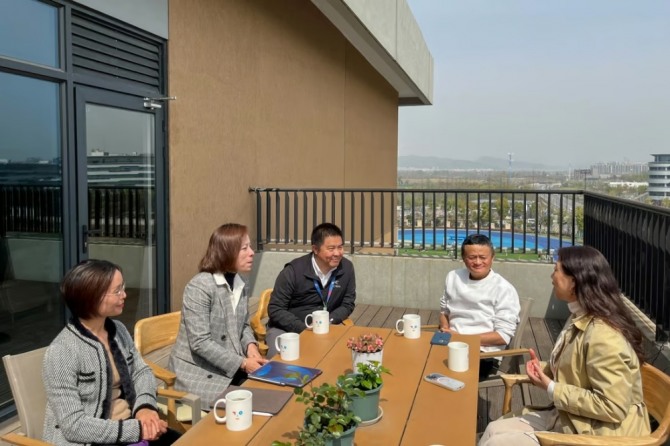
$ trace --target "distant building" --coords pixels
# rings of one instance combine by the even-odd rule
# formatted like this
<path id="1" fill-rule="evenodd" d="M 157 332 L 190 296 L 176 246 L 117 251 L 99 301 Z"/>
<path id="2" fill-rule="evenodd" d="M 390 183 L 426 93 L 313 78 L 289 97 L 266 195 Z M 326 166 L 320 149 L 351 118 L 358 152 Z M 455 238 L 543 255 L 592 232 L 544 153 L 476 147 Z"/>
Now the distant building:
<path id="1" fill-rule="evenodd" d="M 610 182 L 607 184 L 611 187 L 618 187 L 622 188 L 624 187 L 631 188 L 648 186 L 648 183 L 644 182 L 638 182 L 620 181 L 616 181 L 614 182 Z"/>
<path id="2" fill-rule="evenodd" d="M 88 185 L 93 186 L 120 187 L 153 187 L 155 182 L 155 173 L 153 155 L 113 155 L 97 152 L 87 157 L 87 177 Z M 0 159 L 0 184 L 25 186 L 48 185 L 61 186 L 61 177 L 62 167 L 59 159 L 52 162 L 45 160 L 32 159 L 31 162 L 2 163 Z"/>
<path id="3" fill-rule="evenodd" d="M 155 173 L 153 155 L 109 155 L 97 153 L 92 153 L 88 158 L 88 184 L 93 185 L 122 186 L 143 186 L 154 187 Z"/>
<path id="4" fill-rule="evenodd" d="M 592 176 L 604 178 L 628 174 L 637 174 L 646 172 L 650 169 L 647 163 L 639 162 L 610 162 L 604 163 L 600 163 L 592 164 L 591 167 Z"/>
<path id="5" fill-rule="evenodd" d="M 652 154 L 654 161 L 649 163 L 649 181 L 648 194 L 651 199 L 655 201 L 662 201 L 663 199 L 670 198 L 670 154 Z"/>

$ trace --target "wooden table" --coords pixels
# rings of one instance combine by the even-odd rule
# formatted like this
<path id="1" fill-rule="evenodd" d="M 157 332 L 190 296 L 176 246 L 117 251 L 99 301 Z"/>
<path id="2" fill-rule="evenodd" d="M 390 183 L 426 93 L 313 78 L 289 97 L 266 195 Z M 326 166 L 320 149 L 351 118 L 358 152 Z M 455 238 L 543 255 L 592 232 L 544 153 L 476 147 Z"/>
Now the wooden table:
<path id="1" fill-rule="evenodd" d="M 346 347 L 346 338 L 374 331 L 386 339 L 382 364 L 391 370 L 392 375 L 385 375 L 380 404 L 384 414 L 377 424 L 357 428 L 354 443 L 361 446 L 376 445 L 409 445 L 416 446 L 434 444 L 475 445 L 478 390 L 479 337 L 456 335 L 451 339 L 466 342 L 470 345 L 470 366 L 467 372 L 458 373 L 450 371 L 446 366 L 447 347 L 430 345 L 431 332 L 423 332 L 420 339 L 408 340 L 391 329 L 339 325 L 331 327 L 327 335 L 316 335 L 306 330 L 300 337 L 300 358 L 292 363 L 321 369 L 323 373 L 314 382 L 318 384 L 324 382 L 335 383 L 337 376 L 351 371 L 351 352 Z M 211 414 L 189 430 L 175 445 L 224 444 L 269 446 L 275 440 L 293 442 L 303 421 L 305 406 L 292 398 L 277 416 L 271 417 L 254 416 L 252 426 L 244 432 L 229 432 L 225 426 L 217 424 Z M 430 372 L 438 372 L 465 382 L 465 388 L 456 393 L 424 381 L 423 377 Z M 244 386 L 277 389 L 274 385 L 248 380 Z"/>

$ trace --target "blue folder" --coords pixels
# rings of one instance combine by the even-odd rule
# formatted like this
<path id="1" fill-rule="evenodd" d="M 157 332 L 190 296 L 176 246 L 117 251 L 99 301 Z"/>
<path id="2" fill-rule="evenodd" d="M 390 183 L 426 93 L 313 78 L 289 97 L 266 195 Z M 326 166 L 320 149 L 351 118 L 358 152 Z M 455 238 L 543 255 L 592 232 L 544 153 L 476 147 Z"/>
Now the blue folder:
<path id="1" fill-rule="evenodd" d="M 248 377 L 255 380 L 271 383 L 283 386 L 302 387 L 323 372 L 319 369 L 285 363 L 277 361 L 271 361 L 250 374 Z"/>

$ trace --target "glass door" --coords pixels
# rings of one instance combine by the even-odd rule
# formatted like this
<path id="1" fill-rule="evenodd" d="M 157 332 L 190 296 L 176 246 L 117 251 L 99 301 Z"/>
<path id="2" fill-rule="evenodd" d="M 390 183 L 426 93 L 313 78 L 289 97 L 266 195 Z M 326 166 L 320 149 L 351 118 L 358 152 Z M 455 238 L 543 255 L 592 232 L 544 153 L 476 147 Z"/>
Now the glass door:
<path id="1" fill-rule="evenodd" d="M 162 185 L 164 166 L 163 110 L 159 103 L 139 97 L 86 87 L 76 86 L 75 90 L 77 131 L 76 136 L 78 195 L 78 254 L 80 259 L 93 258 L 109 260 L 121 266 L 125 280 L 127 297 L 124 312 L 120 318 L 131 332 L 136 320 L 164 311 L 167 307 L 167 301 L 158 302 L 157 296 L 167 296 L 164 291 L 165 229 L 164 189 Z"/>

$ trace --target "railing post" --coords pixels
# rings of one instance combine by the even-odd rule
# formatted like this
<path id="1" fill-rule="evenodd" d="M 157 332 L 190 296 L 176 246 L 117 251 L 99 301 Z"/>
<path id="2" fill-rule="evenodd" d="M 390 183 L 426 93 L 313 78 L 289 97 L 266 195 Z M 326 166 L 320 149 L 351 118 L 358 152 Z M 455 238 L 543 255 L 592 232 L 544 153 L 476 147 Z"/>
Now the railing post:
<path id="1" fill-rule="evenodd" d="M 254 191 L 254 194 L 256 198 L 256 209 L 257 213 L 256 230 L 257 248 L 257 251 L 263 251 L 262 234 L 262 210 L 260 194 L 260 190 L 256 188 Z"/>

